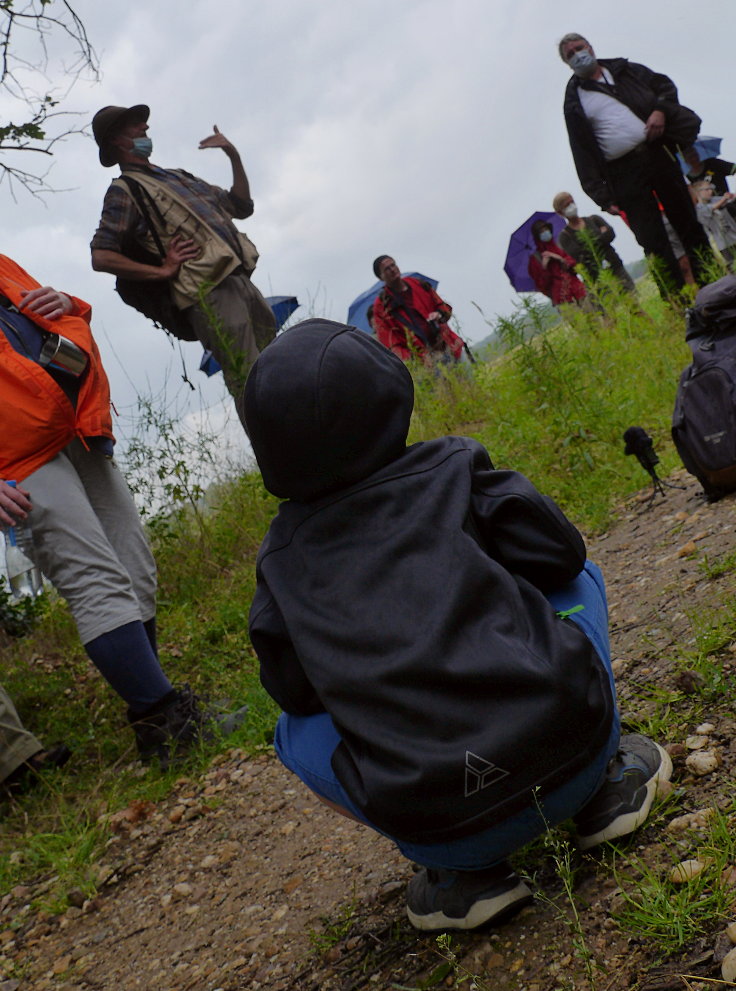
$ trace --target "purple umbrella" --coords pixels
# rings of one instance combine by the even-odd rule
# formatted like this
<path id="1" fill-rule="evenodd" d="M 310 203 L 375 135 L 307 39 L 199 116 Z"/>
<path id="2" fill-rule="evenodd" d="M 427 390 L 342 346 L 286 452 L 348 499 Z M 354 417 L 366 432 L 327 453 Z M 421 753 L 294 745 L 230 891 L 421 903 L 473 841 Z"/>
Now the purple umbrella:
<path id="1" fill-rule="evenodd" d="M 555 239 L 566 225 L 565 219 L 554 212 L 534 212 L 511 236 L 505 262 L 504 269 L 513 287 L 520 292 L 536 291 L 536 287 L 528 272 L 528 265 L 530 257 L 537 249 L 536 244 L 531 232 L 532 225 L 538 220 L 543 220 L 548 222 L 552 228 Z"/>

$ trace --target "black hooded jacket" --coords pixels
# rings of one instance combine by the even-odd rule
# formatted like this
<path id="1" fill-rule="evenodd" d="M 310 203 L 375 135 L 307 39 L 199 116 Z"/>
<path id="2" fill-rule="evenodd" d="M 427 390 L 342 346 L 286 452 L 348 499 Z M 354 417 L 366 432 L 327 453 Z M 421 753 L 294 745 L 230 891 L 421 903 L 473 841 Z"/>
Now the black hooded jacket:
<path id="1" fill-rule="evenodd" d="M 261 548 L 249 627 L 264 687 L 286 712 L 304 715 L 329 711 L 343 740 L 332 759 L 335 772 L 350 797 L 372 823 L 396 838 L 431 843 L 479 832 L 532 803 L 535 787 L 543 794 L 574 776 L 604 745 L 611 727 L 612 703 L 607 676 L 589 641 L 571 621 L 558 618 L 542 594 L 575 578 L 586 560 L 583 539 L 556 506 L 518 473 L 493 470 L 487 451 L 474 440 L 453 436 L 405 447 L 413 401 L 412 379 L 401 360 L 363 332 L 331 322 L 310 319 L 285 333 L 259 355 L 245 387 L 245 418 L 266 487 L 285 498 Z"/>
<path id="2" fill-rule="evenodd" d="M 582 188 L 604 211 L 617 200 L 607 175 L 607 164 L 594 135 L 593 129 L 583 109 L 579 94 L 579 89 L 599 89 L 610 94 L 610 89 L 591 80 L 585 80 L 573 75 L 567 85 L 564 102 L 564 115 L 573 157 Z M 680 107 L 677 89 L 670 77 L 623 58 L 599 59 L 599 64 L 610 71 L 614 81 L 614 96 L 645 123 L 653 110 L 662 110 L 667 122 L 676 115 Z"/>

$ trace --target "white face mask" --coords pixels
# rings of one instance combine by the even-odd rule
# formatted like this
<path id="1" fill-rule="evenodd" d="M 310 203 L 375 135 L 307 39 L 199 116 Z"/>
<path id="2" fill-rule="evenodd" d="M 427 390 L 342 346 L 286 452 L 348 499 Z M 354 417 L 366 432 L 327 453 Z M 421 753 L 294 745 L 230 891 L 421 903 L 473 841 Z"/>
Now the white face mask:
<path id="1" fill-rule="evenodd" d="M 575 203 L 571 203 L 563 209 L 563 214 L 566 219 L 574 219 L 578 217 L 578 209 Z"/>
<path id="2" fill-rule="evenodd" d="M 596 71 L 598 64 L 596 58 L 586 49 L 581 49 L 574 54 L 570 59 L 568 64 L 575 74 L 582 78 L 590 78 Z"/>

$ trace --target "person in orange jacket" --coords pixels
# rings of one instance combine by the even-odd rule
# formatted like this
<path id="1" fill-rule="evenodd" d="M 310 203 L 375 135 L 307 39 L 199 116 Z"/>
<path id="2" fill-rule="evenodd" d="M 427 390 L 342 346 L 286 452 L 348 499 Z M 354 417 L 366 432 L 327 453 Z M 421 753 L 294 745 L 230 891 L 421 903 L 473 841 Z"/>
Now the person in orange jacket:
<path id="1" fill-rule="evenodd" d="M 88 656 L 115 691 L 126 701 L 141 760 L 158 758 L 165 768 L 174 749 L 181 748 L 212 731 L 214 724 L 226 733 L 242 720 L 242 711 L 225 717 L 202 711 L 189 687 L 175 689 L 159 665 L 156 640 L 156 568 L 133 498 L 113 458 L 113 438 L 108 381 L 90 327 L 91 308 L 86 302 L 39 283 L 7 256 L 0 255 L 0 525 L 7 527 L 27 519 L 31 527 L 38 566 L 68 603 Z"/>

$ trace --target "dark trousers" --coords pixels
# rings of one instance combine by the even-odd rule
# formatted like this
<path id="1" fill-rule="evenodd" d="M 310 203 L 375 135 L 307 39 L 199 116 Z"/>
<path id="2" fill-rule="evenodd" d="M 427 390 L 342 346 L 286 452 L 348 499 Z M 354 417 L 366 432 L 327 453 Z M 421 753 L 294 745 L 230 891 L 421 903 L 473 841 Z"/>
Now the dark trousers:
<path id="1" fill-rule="evenodd" d="M 645 144 L 618 159 L 607 163 L 607 170 L 617 206 L 625 212 L 634 235 L 647 256 L 656 256 L 663 271 L 658 279 L 661 292 L 669 281 L 675 288 L 683 285 L 682 275 L 665 230 L 656 196 L 660 201 L 690 260 L 694 276 L 699 284 L 709 281 L 702 268 L 713 258 L 707 235 L 699 222 L 679 165 L 660 141 Z"/>

